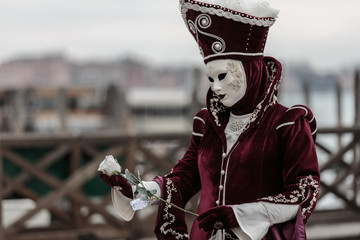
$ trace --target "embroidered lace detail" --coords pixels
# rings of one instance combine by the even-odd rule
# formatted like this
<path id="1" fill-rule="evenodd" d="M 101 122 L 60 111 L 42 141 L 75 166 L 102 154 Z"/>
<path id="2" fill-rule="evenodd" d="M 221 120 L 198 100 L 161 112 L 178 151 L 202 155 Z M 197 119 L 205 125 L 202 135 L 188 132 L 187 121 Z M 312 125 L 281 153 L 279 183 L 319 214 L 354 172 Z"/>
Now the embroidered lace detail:
<path id="1" fill-rule="evenodd" d="M 269 86 L 268 87 L 264 98 L 257 106 L 251 114 L 250 120 L 242 131 L 244 132 L 250 127 L 252 123 L 256 122 L 256 124 L 260 123 L 260 122 L 268 108 L 276 104 L 278 100 L 276 95 L 281 82 L 281 78 L 276 83 L 275 78 L 276 80 L 277 67 L 275 63 L 273 62 L 268 62 L 267 65 L 268 82 Z M 268 100 L 269 102 L 268 104 L 264 106 L 264 105 Z M 261 111 L 262 111 L 262 113 L 260 117 L 259 114 Z M 261 109 L 264 108 L 263 110 Z"/>
<path id="2" fill-rule="evenodd" d="M 270 100 L 269 104 L 266 106 L 264 112 L 270 107 L 272 106 L 278 101 L 277 96 L 276 97 L 281 81 L 281 77 L 280 80 L 276 82 L 276 83 L 272 91 L 271 90 Z M 272 83 L 275 79 L 277 72 L 277 68 L 275 63 L 273 62 L 269 62 L 268 61 L 267 66 L 268 71 L 267 71 L 269 82 Z M 271 89 L 270 86 L 267 90 L 266 95 L 267 97 L 269 94 Z"/>
<path id="3" fill-rule="evenodd" d="M 225 8 L 215 5 L 204 3 L 192 1 L 186 2 L 182 0 L 180 2 L 180 3 L 182 7 L 181 11 L 184 19 L 188 9 L 190 9 L 201 12 L 219 16 L 219 17 L 223 17 L 247 24 L 261 26 L 268 27 L 272 26 L 275 22 L 276 19 L 271 17 L 261 18 L 263 17 L 255 17 L 242 13 L 238 12 Z M 199 6 L 202 5 L 204 6 Z"/>
<path id="4" fill-rule="evenodd" d="M 227 63 L 226 70 L 228 70 L 234 78 L 234 82 L 233 80 L 230 84 L 235 90 L 238 90 L 244 86 L 245 78 L 243 75 L 243 74 L 245 71 L 242 65 L 233 61 L 230 61 Z"/>
<path id="5" fill-rule="evenodd" d="M 234 132 L 236 132 L 241 130 L 245 127 L 248 122 L 250 118 L 250 116 L 248 115 L 240 116 L 236 116 L 231 113 L 230 112 L 229 126 L 230 130 Z"/>
<path id="6" fill-rule="evenodd" d="M 226 112 L 224 111 L 226 110 L 224 105 L 222 105 L 218 96 L 214 94 L 212 99 L 210 99 L 210 111 L 214 118 L 216 125 L 220 127 L 222 125 L 219 122 L 218 113 Z"/>
<path id="7" fill-rule="evenodd" d="M 275 63 L 276 62 L 268 62 L 267 65 L 268 73 L 268 77 L 272 83 L 275 80 L 277 72 L 277 67 Z M 269 107 L 273 105 L 278 101 L 277 97 L 277 93 L 281 83 L 282 77 L 276 83 L 272 92 L 271 95 L 270 100 L 271 98 L 270 104 L 266 107 Z M 269 90 L 268 91 L 269 93 Z"/>
<path id="8" fill-rule="evenodd" d="M 298 189 L 293 191 L 287 196 L 283 194 L 278 194 L 274 196 L 265 197 L 260 199 L 261 200 L 266 200 L 271 202 L 280 203 L 293 203 L 291 204 L 297 203 L 301 203 L 305 201 L 310 197 L 311 197 L 310 203 L 307 207 L 303 207 L 302 210 L 302 215 L 303 219 L 306 219 L 306 214 L 312 213 L 311 212 L 314 207 L 317 200 L 317 196 L 319 192 L 319 185 L 318 181 L 314 179 L 310 174 L 309 176 L 300 179 L 297 185 L 298 185 Z M 306 195 L 306 193 L 309 188 L 315 189 L 311 196 L 309 196 L 310 192 Z"/>
<path id="9" fill-rule="evenodd" d="M 161 233 L 165 235 L 169 234 L 168 233 L 172 234 L 175 238 L 176 239 L 189 239 L 189 235 L 185 233 L 183 234 L 176 231 L 170 227 L 175 221 L 175 217 L 173 214 L 169 213 L 169 209 L 172 207 L 169 203 L 171 202 L 172 194 L 173 192 L 177 192 L 177 190 L 174 185 L 172 181 L 168 178 L 165 186 L 166 186 L 167 197 L 166 201 L 168 202 L 165 207 L 164 209 L 164 213 L 165 213 L 163 216 L 164 220 L 168 220 L 163 223 L 160 228 Z"/>

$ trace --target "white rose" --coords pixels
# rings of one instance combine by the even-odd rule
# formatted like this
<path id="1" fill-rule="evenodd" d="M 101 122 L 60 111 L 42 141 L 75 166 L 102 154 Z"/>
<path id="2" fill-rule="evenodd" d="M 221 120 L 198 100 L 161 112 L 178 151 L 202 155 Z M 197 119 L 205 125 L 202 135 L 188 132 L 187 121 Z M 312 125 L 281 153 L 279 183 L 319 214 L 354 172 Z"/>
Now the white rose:
<path id="1" fill-rule="evenodd" d="M 109 176 L 114 175 L 120 175 L 121 171 L 121 167 L 120 165 L 115 158 L 111 155 L 107 156 L 106 156 L 104 160 L 100 163 L 98 170 L 105 174 Z"/>

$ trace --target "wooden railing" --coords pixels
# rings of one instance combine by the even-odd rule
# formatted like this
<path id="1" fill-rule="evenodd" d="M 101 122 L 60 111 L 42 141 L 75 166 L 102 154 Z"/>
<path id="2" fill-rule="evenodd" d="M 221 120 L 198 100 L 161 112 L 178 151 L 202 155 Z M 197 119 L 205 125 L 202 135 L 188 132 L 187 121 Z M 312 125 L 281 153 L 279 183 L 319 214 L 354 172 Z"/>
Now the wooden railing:
<path id="1" fill-rule="evenodd" d="M 74 240 L 91 233 L 95 236 L 100 236 L 105 239 L 138 239 L 145 236 L 151 236 L 155 214 L 140 220 L 136 218 L 128 224 L 118 218 L 111 207 L 112 206 L 108 187 L 97 175 L 97 167 L 106 155 L 113 155 L 122 163 L 123 167 L 131 170 L 140 169 L 143 176 L 152 177 L 156 174 L 163 174 L 169 172 L 179 157 L 178 152 L 184 152 L 189 142 L 190 133 L 156 134 L 145 134 L 141 135 L 117 132 L 89 134 L 75 136 L 71 135 L 57 135 L 53 136 L 37 135 L 2 135 L 0 149 L 0 165 L 2 169 L 1 182 L 3 183 L 0 192 L 1 199 L 16 198 L 25 198 L 32 199 L 35 203 L 35 207 L 7 227 L 2 226 L 0 230 L 0 239 L 13 240 L 22 240 L 61 239 Z M 26 227 L 26 223 L 43 209 L 49 211 L 51 218 L 49 225 L 43 228 L 32 229 Z M 101 216 L 101 222 L 93 223 L 93 217 Z M 39 191 L 39 185 L 47 185 Z M 99 189 L 85 190 L 90 187 Z M 145 224 L 148 220 L 153 223 Z M 2 219 L 3 224 L 7 220 Z"/>
<path id="2" fill-rule="evenodd" d="M 318 130 L 318 134 L 324 141 L 327 137 L 338 138 L 338 147 L 334 149 L 329 147 L 319 139 L 316 143 L 318 155 L 322 155 L 322 161 L 320 161 L 320 169 L 321 179 L 319 201 L 319 205 L 325 201 L 331 203 L 324 210 L 318 208 L 309 220 L 309 225 L 335 223 L 354 222 L 358 222 L 360 227 L 360 163 L 359 159 L 360 143 L 360 127 L 343 127 L 339 128 L 322 128 Z M 340 139 L 346 136 L 346 142 Z M 325 199 L 330 196 L 331 199 Z M 335 206 L 331 206 L 332 202 Z"/>
<path id="3" fill-rule="evenodd" d="M 32 199 L 36 206 L 10 225 L 0 229 L 0 239 L 9 240 L 34 240 L 49 239 L 60 240 L 64 239 L 71 240 L 79 239 L 83 236 L 96 236 L 100 239 L 139 239 L 143 237 L 153 236 L 153 230 L 156 213 L 138 214 L 132 222 L 125 222 L 117 217 L 112 207 L 108 186 L 101 181 L 97 175 L 98 166 L 105 156 L 111 154 L 118 158 L 123 166 L 133 171 L 139 169 L 142 175 L 151 179 L 154 175 L 167 173 L 185 151 L 189 143 L 190 133 L 144 134 L 140 135 L 120 132 L 102 132 L 104 133 L 73 135 L 2 135 L 0 150 L 0 165 L 3 169 L 1 177 L 2 185 L 0 195 L 2 199 L 15 198 L 23 198 Z M 342 222 L 353 222 L 360 221 L 359 181 L 360 172 L 359 159 L 360 128 L 319 129 L 319 136 L 331 134 L 349 134 L 353 137 L 338 150 L 328 149 L 321 141 L 317 142 L 318 152 L 326 153 L 328 157 L 320 166 L 321 172 L 330 171 L 336 172 L 336 176 L 332 183 L 321 180 L 320 201 L 324 200 L 327 194 L 331 194 L 344 203 L 342 207 L 329 210 L 317 210 L 310 219 L 309 225 Z M 48 226 L 41 228 L 29 228 L 25 225 L 34 216 L 44 209 L 50 213 L 51 219 Z M 39 182 L 47 186 L 42 192 L 37 189 Z M 350 158 L 344 156 L 349 152 L 355 152 Z M 101 216 L 101 221 L 92 221 L 96 217 Z M 89 185 L 92 190 L 85 190 Z M 156 207 L 150 211 L 157 211 Z M 349 176 L 353 181 L 349 182 Z"/>
<path id="4" fill-rule="evenodd" d="M 340 85 L 337 85 L 336 92 L 337 125 L 333 127 L 323 128 L 318 128 L 318 137 L 316 143 L 319 158 L 321 179 L 318 206 L 309 221 L 310 228 L 319 225 L 326 226 L 324 235 L 328 237 L 312 239 L 327 239 L 331 237 L 331 239 L 360 239 L 360 70 L 355 73 L 353 93 L 354 99 L 354 123 L 350 126 L 344 126 L 342 120 L 343 113 L 342 92 Z M 348 226 L 346 230 L 336 227 L 342 224 Z M 306 104 L 310 105 L 308 99 Z"/>

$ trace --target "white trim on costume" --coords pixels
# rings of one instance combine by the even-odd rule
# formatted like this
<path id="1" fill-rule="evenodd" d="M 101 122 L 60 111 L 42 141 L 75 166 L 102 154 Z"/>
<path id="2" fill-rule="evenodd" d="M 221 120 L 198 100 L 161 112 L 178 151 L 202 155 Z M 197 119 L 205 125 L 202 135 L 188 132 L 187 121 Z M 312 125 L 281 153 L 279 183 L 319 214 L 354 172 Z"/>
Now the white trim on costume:
<path id="1" fill-rule="evenodd" d="M 203 137 L 203 134 L 192 132 L 192 135 L 200 137 Z"/>
<path id="2" fill-rule="evenodd" d="M 314 135 L 317 131 L 317 127 L 311 134 Z"/>
<path id="3" fill-rule="evenodd" d="M 236 52 L 228 52 L 226 53 L 218 53 L 206 56 L 205 58 L 204 56 L 204 60 L 206 60 L 213 57 L 224 56 L 234 55 L 243 56 L 262 56 L 264 55 L 263 52 L 256 53 L 252 53 Z"/>
<path id="4" fill-rule="evenodd" d="M 282 127 L 294 124 L 296 122 L 286 122 L 288 123 L 284 123 L 277 126 L 276 130 L 280 129 Z"/>
<path id="5" fill-rule="evenodd" d="M 308 110 L 305 108 L 301 106 L 294 106 L 290 108 L 285 112 L 287 112 L 294 109 L 302 109 L 307 113 L 303 116 L 307 116 L 308 114 Z"/>
<path id="6" fill-rule="evenodd" d="M 315 116 L 313 116 L 313 118 L 309 121 L 307 122 L 309 123 L 313 122 L 315 118 Z"/>
<path id="7" fill-rule="evenodd" d="M 192 119 L 197 120 L 199 120 L 203 122 L 205 125 L 205 121 L 201 118 L 196 116 Z"/>

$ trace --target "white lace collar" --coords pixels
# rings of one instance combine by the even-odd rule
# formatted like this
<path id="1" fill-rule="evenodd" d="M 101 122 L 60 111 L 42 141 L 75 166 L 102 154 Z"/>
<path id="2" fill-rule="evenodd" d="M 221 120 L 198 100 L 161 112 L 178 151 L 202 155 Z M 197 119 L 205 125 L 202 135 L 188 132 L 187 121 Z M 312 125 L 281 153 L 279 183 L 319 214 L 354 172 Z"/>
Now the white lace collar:
<path id="1" fill-rule="evenodd" d="M 232 113 L 230 113 L 230 116 L 228 126 L 227 126 L 231 131 L 236 132 L 244 129 L 247 124 L 249 123 L 251 115 L 251 113 L 244 115 L 236 115 Z"/>

